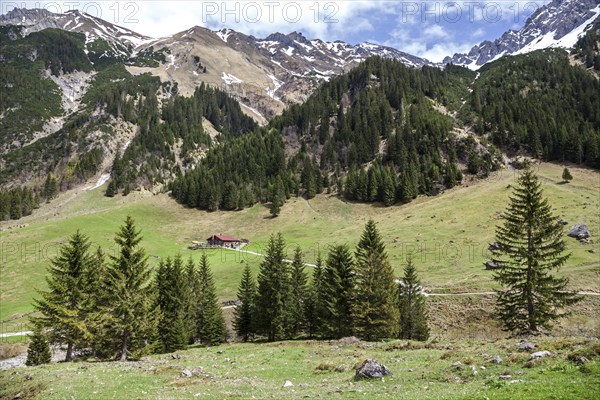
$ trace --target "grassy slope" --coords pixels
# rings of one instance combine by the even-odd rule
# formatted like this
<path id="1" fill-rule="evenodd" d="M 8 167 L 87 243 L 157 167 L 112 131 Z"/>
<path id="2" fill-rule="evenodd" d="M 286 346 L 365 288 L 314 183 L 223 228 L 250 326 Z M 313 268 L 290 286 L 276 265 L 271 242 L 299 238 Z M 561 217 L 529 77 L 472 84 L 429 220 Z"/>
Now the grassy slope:
<path id="1" fill-rule="evenodd" d="M 169 354 L 151 356 L 137 362 L 103 363 L 61 363 L 13 371 L 0 371 L 0 398 L 13 399 L 18 392 L 21 398 L 61 399 L 74 397 L 84 399 L 156 399 L 201 398 L 205 399 L 246 398 L 342 398 L 479 399 L 483 398 L 504 399 L 594 399 L 600 391 L 598 354 L 600 349 L 599 341 L 575 339 L 538 339 L 538 350 L 550 350 L 553 355 L 530 363 L 528 353 L 518 353 L 516 340 L 489 342 L 465 341 L 421 344 L 402 341 L 368 344 L 345 344 L 341 342 L 292 342 L 268 344 L 238 344 L 207 348 L 198 348 L 180 352 L 181 358 L 175 361 Z M 385 380 L 353 381 L 354 367 L 367 358 L 379 360 L 393 372 Z M 593 361 L 579 367 L 567 358 L 575 348 Z M 195 372 L 195 376 L 188 378 L 180 376 L 184 368 Z M 497 354 L 503 359 L 500 365 L 490 361 Z M 294 387 L 282 388 L 285 380 L 290 380 Z M 500 379 L 500 375 L 512 375 L 508 380 Z"/>
<path id="2" fill-rule="evenodd" d="M 57 253 L 58 245 L 78 228 L 90 236 L 93 242 L 109 253 L 116 251 L 112 240 L 114 233 L 127 215 L 133 215 L 144 234 L 144 245 L 153 263 L 156 258 L 181 253 L 186 258 L 190 255 L 197 259 L 200 255 L 185 248 L 193 240 L 202 240 L 212 233 L 222 233 L 250 239 L 252 243 L 248 249 L 260 252 L 272 232 L 281 231 L 290 246 L 300 245 L 306 253 L 307 262 L 313 262 L 319 249 L 325 253 L 329 244 L 346 242 L 355 245 L 367 218 L 374 218 L 386 240 L 387 248 L 396 271 L 400 273 L 407 252 L 416 252 L 416 263 L 424 285 L 437 291 L 459 292 L 492 289 L 491 272 L 482 270 L 488 243 L 492 240 L 499 213 L 505 209 L 510 191 L 507 186 L 516 182 L 514 174 L 506 170 L 485 181 L 474 182 L 436 197 L 418 199 L 407 205 L 387 208 L 371 205 L 346 203 L 335 197 L 319 196 L 309 202 L 294 198 L 284 206 L 280 217 L 271 220 L 267 209 L 261 206 L 235 213 L 209 213 L 182 208 L 165 195 L 157 196 L 135 193 L 127 197 L 104 198 L 102 189 L 66 193 L 31 216 L 20 220 L 1 223 L 0 321 L 30 311 L 34 288 L 43 288 L 47 258 Z M 570 184 L 559 184 L 562 166 L 543 164 L 536 168 L 544 183 L 545 193 L 559 216 L 572 223 L 586 223 L 594 235 L 600 234 L 600 173 L 589 170 L 571 168 L 574 179 Z M 567 243 L 574 256 L 560 273 L 570 276 L 573 289 L 600 291 L 600 257 L 587 251 L 592 248 L 599 249 L 597 244 L 583 245 L 568 237 Z M 210 256 L 221 300 L 234 299 L 241 273 L 241 261 L 248 262 L 257 270 L 261 258 L 223 250 L 211 250 Z"/>

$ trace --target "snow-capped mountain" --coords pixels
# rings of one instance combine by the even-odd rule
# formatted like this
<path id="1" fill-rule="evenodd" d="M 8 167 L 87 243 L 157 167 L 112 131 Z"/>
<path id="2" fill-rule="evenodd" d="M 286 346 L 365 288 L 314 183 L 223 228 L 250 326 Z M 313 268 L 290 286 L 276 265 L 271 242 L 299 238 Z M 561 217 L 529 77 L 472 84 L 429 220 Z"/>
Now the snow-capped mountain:
<path id="1" fill-rule="evenodd" d="M 301 102 L 309 96 L 319 83 L 349 70 L 372 55 L 397 59 L 408 66 L 417 67 L 433 64 L 427 60 L 387 47 L 365 42 L 357 45 L 352 45 L 341 41 L 329 42 L 318 39 L 308 40 L 301 33 L 295 32 L 289 34 L 275 33 L 262 40 L 230 29 L 215 31 L 197 26 L 164 38 L 150 38 L 75 10 L 60 14 L 38 9 L 15 9 L 0 17 L 0 25 L 18 25 L 23 27 L 22 36 L 48 28 L 54 28 L 86 34 L 86 44 L 100 38 L 107 42 L 115 54 L 128 57 L 146 50 L 164 50 L 166 61 L 156 68 L 127 66 L 131 73 L 149 72 L 177 82 L 184 93 L 191 93 L 202 81 L 225 89 L 244 103 L 248 112 L 262 121 L 281 111 L 287 104 Z M 203 71 L 198 71 L 198 64 L 203 65 Z"/>
<path id="2" fill-rule="evenodd" d="M 15 9 L 0 17 L 0 25 L 20 25 L 22 35 L 48 28 L 55 28 L 85 34 L 86 46 L 98 39 L 107 42 L 112 53 L 120 59 L 127 60 L 139 54 L 150 55 L 161 52 L 160 64 L 143 66 L 129 61 L 126 69 L 135 74 L 147 72 L 178 83 L 180 92 L 190 95 L 201 82 L 220 87 L 238 99 L 250 115 L 263 122 L 282 111 L 286 105 L 304 101 L 320 83 L 348 71 L 370 56 L 378 56 L 397 59 L 408 66 L 417 68 L 434 64 L 426 60 L 392 48 L 366 42 L 354 45 L 341 41 L 330 42 L 317 39 L 309 40 L 300 33 L 274 33 L 262 39 L 228 29 L 214 31 L 197 26 L 167 37 L 151 38 L 75 10 L 60 14 L 38 9 Z M 475 69 L 504 55 L 524 53 L 546 47 L 571 47 L 600 13 L 600 0 L 556 0 L 537 10 L 519 31 L 510 30 L 493 42 L 485 41 L 475 47 L 467 54 L 458 54 L 446 58 L 440 66 L 451 63 Z"/>
<path id="3" fill-rule="evenodd" d="M 88 42 L 97 39 L 104 39 L 116 51 L 123 51 L 123 46 L 126 48 L 134 48 L 144 44 L 153 39 L 95 17 L 77 10 L 73 10 L 60 14 L 53 13 L 44 9 L 22 9 L 16 8 L 6 14 L 0 16 L 0 25 L 16 25 L 23 26 L 22 35 L 26 35 L 49 28 L 53 28 L 85 34 Z"/>
<path id="4" fill-rule="evenodd" d="M 444 59 L 443 64 L 454 63 L 452 64 L 465 66 L 471 69 L 477 69 L 483 65 L 506 55 L 524 54 L 535 50 L 553 47 L 568 48 L 572 47 L 578 39 L 591 25 L 600 14 L 600 0 L 555 0 L 547 5 L 536 10 L 519 31 L 509 30 L 500 37 L 494 41 L 485 41 L 473 47 L 468 54 L 458 54 Z"/>

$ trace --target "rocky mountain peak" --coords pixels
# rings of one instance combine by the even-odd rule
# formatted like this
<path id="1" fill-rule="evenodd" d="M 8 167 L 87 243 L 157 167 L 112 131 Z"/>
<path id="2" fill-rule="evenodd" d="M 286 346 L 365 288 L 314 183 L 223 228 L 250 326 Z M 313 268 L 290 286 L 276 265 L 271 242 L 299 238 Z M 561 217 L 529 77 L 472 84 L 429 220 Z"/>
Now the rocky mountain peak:
<path id="1" fill-rule="evenodd" d="M 523 27 L 518 31 L 508 30 L 499 38 L 493 41 L 484 41 L 472 48 L 468 54 L 456 54 L 443 60 L 443 64 L 453 63 L 453 64 L 465 66 L 471 69 L 476 69 L 489 62 L 506 55 L 521 54 L 540 49 L 551 47 L 557 47 L 568 48 L 573 46 L 577 40 L 591 25 L 600 14 L 600 0 L 555 0 L 550 3 L 536 10 L 526 21 Z"/>

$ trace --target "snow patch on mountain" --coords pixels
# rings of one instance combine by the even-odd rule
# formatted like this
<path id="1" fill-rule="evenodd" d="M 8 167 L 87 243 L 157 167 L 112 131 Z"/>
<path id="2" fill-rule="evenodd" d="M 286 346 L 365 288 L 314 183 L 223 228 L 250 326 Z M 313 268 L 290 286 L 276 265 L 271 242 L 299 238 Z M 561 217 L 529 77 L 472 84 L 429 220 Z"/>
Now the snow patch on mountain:
<path id="1" fill-rule="evenodd" d="M 499 38 L 493 41 L 486 40 L 473 47 L 468 54 L 457 54 L 445 58 L 442 65 L 450 63 L 465 66 L 474 70 L 505 55 L 522 54 L 541 49 L 550 48 L 571 48 L 586 31 L 600 14 L 600 0 L 553 0 L 552 2 L 536 10 L 519 31 L 510 30 L 506 32 Z"/>
<path id="2" fill-rule="evenodd" d="M 600 5 L 592 10 L 593 15 L 583 23 L 561 38 L 557 39 L 557 31 L 548 32 L 539 38 L 533 41 L 513 54 L 524 54 L 533 51 L 546 48 L 554 48 L 558 47 L 563 48 L 569 48 L 573 47 L 579 38 L 586 32 L 589 27 L 600 14 Z"/>
<path id="3" fill-rule="evenodd" d="M 227 85 L 238 84 L 242 83 L 243 81 L 235 76 L 231 74 L 224 72 L 223 71 L 222 79 Z"/>
<path id="4" fill-rule="evenodd" d="M 229 37 L 233 32 L 231 29 L 223 29 L 215 32 L 220 39 L 223 40 L 226 44 Z"/>

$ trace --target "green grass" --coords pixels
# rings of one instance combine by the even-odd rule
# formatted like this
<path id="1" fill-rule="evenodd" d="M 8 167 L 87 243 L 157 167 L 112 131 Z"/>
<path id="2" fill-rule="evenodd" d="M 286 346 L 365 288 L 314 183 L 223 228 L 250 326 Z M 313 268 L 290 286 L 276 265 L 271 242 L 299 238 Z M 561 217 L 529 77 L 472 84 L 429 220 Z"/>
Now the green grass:
<path id="1" fill-rule="evenodd" d="M 0 397 L 9 399 L 21 392 L 21 398 L 58 399 L 70 398 L 87 399 L 163 399 L 204 398 L 208 399 L 243 398 L 339 398 L 482 399 L 537 399 L 542 398 L 565 399 L 594 399 L 600 391 L 600 365 L 593 355 L 600 346 L 598 340 L 575 339 L 540 339 L 535 341 L 539 350 L 550 350 L 552 355 L 537 362 L 529 362 L 529 353 L 518 353 L 516 340 L 488 341 L 458 341 L 421 343 L 401 341 L 382 343 L 356 343 L 303 341 L 267 344 L 237 344 L 206 348 L 197 348 L 179 352 L 181 358 L 175 361 L 169 354 L 150 356 L 136 362 L 93 363 L 89 362 L 61 363 L 0 373 Z M 387 366 L 393 373 L 383 379 L 354 381 L 354 367 L 366 359 L 375 359 Z M 573 348 L 591 356 L 591 361 L 582 367 L 567 359 Z M 180 376 L 184 369 L 197 372 L 190 378 Z M 496 365 L 490 361 L 497 354 L 504 360 Z M 295 385 L 286 389 L 282 386 L 288 379 Z M 511 379 L 501 380 L 500 375 L 511 375 Z"/>
<path id="2" fill-rule="evenodd" d="M 91 191 L 72 191 L 64 194 L 29 217 L 0 223 L 0 321 L 31 311 L 31 300 L 36 294 L 34 288 L 45 288 L 44 277 L 49 258 L 56 254 L 59 247 L 76 229 L 80 229 L 108 253 L 115 253 L 114 234 L 128 214 L 134 217 L 144 236 L 143 243 L 153 264 L 157 257 L 165 257 L 180 252 L 185 259 L 191 255 L 198 260 L 200 253 L 186 249 L 192 240 L 202 240 L 213 233 L 223 233 L 251 240 L 248 249 L 261 253 L 271 233 L 279 231 L 283 233 L 291 256 L 294 246 L 300 245 L 305 253 L 307 262 L 314 262 L 318 251 L 325 254 L 329 245 L 336 243 L 356 244 L 367 218 L 375 218 L 385 239 L 391 262 L 400 275 L 407 253 L 414 253 L 416 265 L 424 286 L 438 292 L 486 291 L 494 288 L 490 272 L 483 269 L 483 263 L 487 258 L 487 244 L 493 240 L 495 227 L 499 222 L 498 214 L 505 209 L 510 190 L 507 186 L 516 182 L 513 173 L 505 170 L 484 181 L 470 182 L 436 197 L 422 197 L 407 205 L 388 207 L 347 203 L 336 197 L 321 195 L 309 202 L 294 197 L 283 207 L 280 217 L 271 220 L 267 208 L 258 206 L 239 212 L 219 212 L 211 213 L 183 208 L 165 195 L 154 196 L 136 191 L 127 197 L 105 198 L 102 189 Z M 567 228 L 576 223 L 586 223 L 595 237 L 600 233 L 600 174 L 595 171 L 570 167 L 574 180 L 568 184 L 561 184 L 562 165 L 542 164 L 537 169 L 542 180 L 545 194 L 560 217 L 570 222 Z M 600 263 L 598 254 L 589 253 L 590 248 L 599 250 L 597 244 L 582 244 L 571 238 L 566 238 L 568 248 L 574 254 L 559 274 L 570 276 L 572 289 L 600 291 Z M 209 256 L 221 300 L 234 299 L 244 263 L 250 263 L 255 273 L 262 258 L 223 250 L 210 250 Z M 7 331 L 21 323 L 21 319 L 5 325 Z"/>

